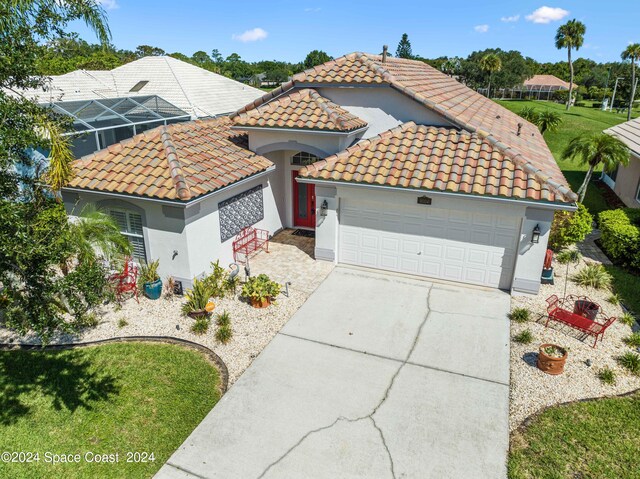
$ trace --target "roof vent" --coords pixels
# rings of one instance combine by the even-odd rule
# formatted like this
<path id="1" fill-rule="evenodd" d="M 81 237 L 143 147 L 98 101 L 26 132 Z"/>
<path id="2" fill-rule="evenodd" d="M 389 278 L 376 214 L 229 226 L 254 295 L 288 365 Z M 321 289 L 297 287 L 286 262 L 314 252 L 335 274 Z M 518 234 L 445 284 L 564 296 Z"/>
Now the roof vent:
<path id="1" fill-rule="evenodd" d="M 128 91 L 131 92 L 138 92 L 145 86 L 150 82 L 147 80 L 141 80 L 143 81 L 139 81 Z"/>
<path id="2" fill-rule="evenodd" d="M 388 47 L 387 45 L 383 45 L 382 58 L 382 63 L 385 63 L 387 58 L 388 51 Z"/>
<path id="3" fill-rule="evenodd" d="M 517 130 L 517 136 L 520 136 L 521 134 L 521 132 L 523 125 L 522 123 L 518 123 L 517 126 L 518 127 Z"/>

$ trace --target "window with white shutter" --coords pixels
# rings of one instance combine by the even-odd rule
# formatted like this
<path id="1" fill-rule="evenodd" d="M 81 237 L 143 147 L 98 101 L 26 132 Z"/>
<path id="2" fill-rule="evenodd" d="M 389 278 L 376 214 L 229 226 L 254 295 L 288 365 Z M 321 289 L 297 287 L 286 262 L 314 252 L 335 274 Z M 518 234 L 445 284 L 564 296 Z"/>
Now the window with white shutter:
<path id="1" fill-rule="evenodd" d="M 122 209 L 110 209 L 109 212 L 110 216 L 115 220 L 122 234 L 128 238 L 132 245 L 133 249 L 133 257 L 138 262 L 146 262 L 146 251 L 144 242 L 142 216 L 137 213 Z"/>

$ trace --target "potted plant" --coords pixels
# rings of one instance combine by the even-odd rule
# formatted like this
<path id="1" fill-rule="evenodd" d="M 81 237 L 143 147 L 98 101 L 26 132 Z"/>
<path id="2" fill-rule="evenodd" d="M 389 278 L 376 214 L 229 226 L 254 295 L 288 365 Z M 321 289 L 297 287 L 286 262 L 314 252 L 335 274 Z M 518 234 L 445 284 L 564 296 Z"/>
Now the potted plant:
<path id="1" fill-rule="evenodd" d="M 140 269 L 140 278 L 139 280 L 142 284 L 144 293 L 149 299 L 156 300 L 160 298 L 162 291 L 162 281 L 158 273 L 159 260 L 155 260 L 150 263 L 142 265 Z"/>
<path id="2" fill-rule="evenodd" d="M 269 306 L 273 300 L 277 297 L 280 292 L 281 287 L 277 282 L 273 281 L 265 274 L 261 274 L 257 276 L 249 278 L 242 288 L 242 295 L 250 300 L 252 306 L 256 308 L 264 308 Z"/>
<path id="3" fill-rule="evenodd" d="M 558 375 L 563 372 L 568 353 L 566 349 L 554 344 L 546 343 L 540 346 L 537 363 L 538 368 L 547 374 Z"/>
<path id="4" fill-rule="evenodd" d="M 194 319 L 205 317 L 211 313 L 207 309 L 214 309 L 211 307 L 207 308 L 210 296 L 210 290 L 205 280 L 194 279 L 192 288 L 185 293 L 186 302 L 182 306 L 182 313 Z"/>

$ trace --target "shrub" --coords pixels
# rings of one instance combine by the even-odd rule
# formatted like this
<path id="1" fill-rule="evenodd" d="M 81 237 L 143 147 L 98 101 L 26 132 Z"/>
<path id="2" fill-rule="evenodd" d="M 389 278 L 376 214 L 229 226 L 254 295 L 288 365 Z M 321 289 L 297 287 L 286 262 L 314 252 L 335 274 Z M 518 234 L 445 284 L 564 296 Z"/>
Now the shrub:
<path id="1" fill-rule="evenodd" d="M 523 344 L 529 344 L 534 340 L 532 332 L 528 329 L 526 329 L 521 332 L 515 336 L 514 336 L 513 340 L 518 343 Z"/>
<path id="2" fill-rule="evenodd" d="M 598 370 L 597 377 L 602 383 L 606 385 L 614 385 L 616 382 L 616 376 L 614 371 L 608 367 L 605 367 L 599 371 Z"/>
<path id="3" fill-rule="evenodd" d="M 524 119 L 534 124 L 538 123 L 537 122 L 538 117 L 538 113 L 536 109 L 528 106 L 523 108 L 519 111 L 519 116 Z"/>
<path id="4" fill-rule="evenodd" d="M 185 293 L 186 302 L 182 306 L 182 313 L 185 315 L 198 311 L 204 310 L 206 305 L 208 302 L 211 295 L 208 283 L 204 280 L 197 279 L 194 279 L 192 288 Z"/>
<path id="5" fill-rule="evenodd" d="M 621 301 L 620 297 L 618 294 L 614 293 L 608 299 L 607 297 L 607 301 L 611 304 L 615 305 L 619 305 Z"/>
<path id="6" fill-rule="evenodd" d="M 156 260 L 149 263 L 141 265 L 140 270 L 138 284 L 143 285 L 146 283 L 152 283 L 160 279 L 158 272 L 159 260 Z"/>
<path id="7" fill-rule="evenodd" d="M 219 265 L 219 259 L 215 263 L 211 263 L 212 271 L 209 275 L 204 278 L 203 280 L 207 285 L 210 290 L 210 295 L 215 298 L 222 298 L 229 292 L 234 291 L 237 283 L 237 277 L 233 279 L 230 278 L 228 273 L 223 267 Z"/>
<path id="8" fill-rule="evenodd" d="M 219 313 L 216 317 L 216 322 L 218 326 L 223 326 L 230 325 L 230 316 L 229 314 L 226 310 L 221 313 Z"/>
<path id="9" fill-rule="evenodd" d="M 636 268 L 640 268 L 640 228 L 633 221 L 637 221 L 636 212 L 630 211 L 630 209 L 619 209 L 617 210 L 609 210 L 601 212 L 598 217 L 599 226 L 601 230 L 601 244 L 606 253 L 613 261 Z"/>
<path id="10" fill-rule="evenodd" d="M 578 203 L 578 209 L 574 212 L 560 211 L 556 211 L 551 227 L 549 238 L 549 246 L 555 251 L 584 240 L 587 235 L 592 231 L 592 226 L 593 218 L 584 205 Z"/>
<path id="11" fill-rule="evenodd" d="M 92 313 L 87 313 L 82 315 L 81 317 L 76 320 L 76 323 L 79 328 L 91 328 L 96 327 L 99 323 L 99 319 L 95 313 L 91 312 Z"/>
<path id="12" fill-rule="evenodd" d="M 636 375 L 640 375 L 640 356 L 637 354 L 632 352 L 628 352 L 617 358 L 617 360 L 621 366 L 622 366 L 630 372 Z"/>
<path id="13" fill-rule="evenodd" d="M 174 297 L 175 293 L 176 279 L 172 276 L 167 276 L 167 277 L 163 286 L 165 299 L 170 299 Z"/>
<path id="14" fill-rule="evenodd" d="M 127 320 L 124 316 L 120 318 L 119 319 L 117 323 L 118 328 L 122 328 L 128 325 L 128 321 Z"/>
<path id="15" fill-rule="evenodd" d="M 263 301 L 266 299 L 274 299 L 280 292 L 281 287 L 277 282 L 273 281 L 265 274 L 261 274 L 257 276 L 249 278 L 247 282 L 243 285 L 242 292 L 242 296 L 258 301 Z"/>
<path id="16" fill-rule="evenodd" d="M 586 287 L 591 287 L 597 289 L 605 289 L 610 287 L 612 279 L 611 275 L 606 270 L 602 264 L 594 264 L 586 266 L 570 278 L 578 285 Z"/>
<path id="17" fill-rule="evenodd" d="M 232 329 L 230 324 L 224 325 L 219 327 L 215 334 L 216 340 L 223 344 L 228 343 L 231 339 L 233 334 Z"/>
<path id="18" fill-rule="evenodd" d="M 208 330 L 210 321 L 206 316 L 204 317 L 200 317 L 195 320 L 191 328 L 192 332 L 197 335 L 201 335 L 205 334 Z"/>
<path id="19" fill-rule="evenodd" d="M 520 323 L 523 323 L 529 320 L 531 313 L 527 308 L 518 307 L 513 309 L 509 315 L 509 318 L 513 321 Z"/>
<path id="20" fill-rule="evenodd" d="M 635 324 L 635 320 L 634 316 L 627 312 L 622 315 L 618 319 L 619 322 L 628 326 L 631 327 Z"/>
<path id="21" fill-rule="evenodd" d="M 576 249 L 565 249 L 561 251 L 556 255 L 556 260 L 561 264 L 574 263 L 578 263 L 582 258 L 582 254 Z"/>
<path id="22" fill-rule="evenodd" d="M 623 337 L 623 342 L 627 345 L 631 347 L 636 347 L 634 348 L 640 347 L 640 333 L 635 332 L 637 333 L 632 333 L 631 335 L 624 338 Z"/>

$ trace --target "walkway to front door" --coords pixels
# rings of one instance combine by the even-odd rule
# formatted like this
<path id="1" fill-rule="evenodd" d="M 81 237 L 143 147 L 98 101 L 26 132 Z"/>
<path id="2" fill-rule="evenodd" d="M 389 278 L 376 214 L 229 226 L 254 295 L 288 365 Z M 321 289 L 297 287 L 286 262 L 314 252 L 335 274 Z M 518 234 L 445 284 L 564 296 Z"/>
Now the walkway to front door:
<path id="1" fill-rule="evenodd" d="M 307 183 L 300 183 L 295 179 L 298 175 L 298 171 L 292 171 L 292 183 L 294 214 L 293 213 L 294 226 L 311 228 L 315 228 L 315 186 Z"/>
<path id="2" fill-rule="evenodd" d="M 509 367 L 509 295 L 500 291 L 447 284 L 436 284 L 394 275 L 336 267 L 157 474 L 159 478 L 456 478 L 505 478 L 508 441 Z"/>

